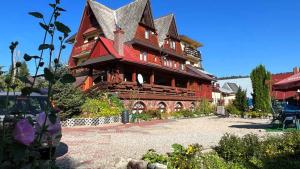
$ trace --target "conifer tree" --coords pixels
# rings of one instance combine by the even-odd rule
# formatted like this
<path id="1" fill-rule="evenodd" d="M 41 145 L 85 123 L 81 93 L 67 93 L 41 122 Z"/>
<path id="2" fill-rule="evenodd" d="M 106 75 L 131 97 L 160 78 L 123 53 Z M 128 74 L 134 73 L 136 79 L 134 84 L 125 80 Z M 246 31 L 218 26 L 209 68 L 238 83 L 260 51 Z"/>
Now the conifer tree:
<path id="1" fill-rule="evenodd" d="M 270 96 L 270 88 L 268 83 L 270 82 L 271 78 L 271 74 L 264 68 L 266 67 L 262 65 L 258 65 L 251 73 L 251 78 L 253 89 L 253 99 L 254 109 L 259 112 L 268 113 L 271 111 Z"/>

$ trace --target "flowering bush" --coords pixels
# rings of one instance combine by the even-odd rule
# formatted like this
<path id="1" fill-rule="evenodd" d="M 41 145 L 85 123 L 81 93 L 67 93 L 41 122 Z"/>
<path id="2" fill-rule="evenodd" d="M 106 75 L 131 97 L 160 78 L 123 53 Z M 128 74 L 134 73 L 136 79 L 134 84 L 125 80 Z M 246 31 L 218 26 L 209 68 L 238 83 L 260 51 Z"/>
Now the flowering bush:
<path id="1" fill-rule="evenodd" d="M 76 79 L 70 74 L 58 74 L 57 70 L 60 66 L 59 62 L 62 52 L 65 48 L 65 41 L 71 31 L 67 26 L 59 21 L 60 14 L 66 11 L 58 5 L 60 5 L 60 0 L 55 0 L 55 2 L 50 5 L 52 12 L 47 23 L 46 20 L 45 15 L 39 12 L 30 12 L 29 14 L 39 20 L 39 26 L 43 29 L 44 33 L 42 44 L 39 45 L 38 49 L 40 53 L 39 55 L 33 55 L 25 54 L 24 59 L 26 62 L 34 60 L 36 64 L 34 77 L 33 81 L 29 81 L 25 75 L 23 76 L 19 73 L 17 73 L 22 65 L 20 61 L 14 62 L 13 56 L 16 48 L 19 44 L 18 42 L 12 42 L 9 48 L 11 53 L 11 58 L 12 62 L 10 71 L 5 79 L 5 85 L 4 89 L 7 93 L 6 99 L 4 104 L 5 110 L 0 114 L 4 113 L 4 119 L 0 121 L 0 168 L 28 168 L 35 169 L 40 168 L 44 169 L 53 168 L 57 168 L 51 150 L 46 156 L 40 151 L 46 146 L 48 149 L 53 150 L 53 142 L 57 139 L 61 138 L 61 127 L 59 119 L 57 116 L 58 111 L 53 108 L 51 102 L 53 97 L 52 86 L 58 82 L 66 84 L 67 83 L 73 83 Z M 42 75 L 47 82 L 47 100 L 43 108 L 44 112 L 37 113 L 36 110 L 31 110 L 35 112 L 29 112 L 18 105 L 18 97 L 15 93 L 16 89 L 20 87 L 23 100 L 30 99 L 33 92 L 40 92 L 41 90 L 35 87 L 36 78 L 41 69 L 45 66 L 46 58 L 48 59 L 48 67 L 44 68 L 43 75 Z M 56 44 L 58 44 L 58 53 L 57 57 L 53 57 Z M 18 80 L 22 81 L 25 85 L 19 85 Z M 55 44 L 55 39 L 58 39 L 58 43 Z M 13 91 L 13 96 L 9 91 Z"/>

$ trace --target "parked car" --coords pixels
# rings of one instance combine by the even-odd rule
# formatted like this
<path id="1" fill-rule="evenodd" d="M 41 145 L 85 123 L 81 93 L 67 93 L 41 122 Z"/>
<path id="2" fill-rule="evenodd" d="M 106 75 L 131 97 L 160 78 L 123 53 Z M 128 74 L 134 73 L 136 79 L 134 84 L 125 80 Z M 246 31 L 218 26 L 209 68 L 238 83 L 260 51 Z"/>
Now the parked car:
<path id="1" fill-rule="evenodd" d="M 34 123 L 38 123 L 36 121 L 39 113 L 44 112 L 50 102 L 48 100 L 48 96 L 37 93 L 33 93 L 29 96 L 21 96 L 21 92 L 9 92 L 8 97 L 8 109 L 6 108 L 7 100 L 7 93 L 5 92 L 0 92 L 0 125 L 2 125 L 4 121 L 4 118 L 9 124 L 9 119 L 13 119 L 13 118 L 17 112 L 19 112 L 24 113 L 25 117 L 30 117 L 32 118 Z M 48 158 L 48 156 L 50 152 L 50 144 L 52 145 L 51 149 L 51 153 L 54 154 L 56 149 L 59 145 L 61 138 L 62 134 L 61 133 L 61 125 L 59 120 L 58 118 L 59 127 L 60 125 L 58 132 L 52 135 L 51 139 L 45 135 L 43 136 L 42 141 L 42 146 L 40 147 L 40 151 L 42 155 L 44 158 Z"/>

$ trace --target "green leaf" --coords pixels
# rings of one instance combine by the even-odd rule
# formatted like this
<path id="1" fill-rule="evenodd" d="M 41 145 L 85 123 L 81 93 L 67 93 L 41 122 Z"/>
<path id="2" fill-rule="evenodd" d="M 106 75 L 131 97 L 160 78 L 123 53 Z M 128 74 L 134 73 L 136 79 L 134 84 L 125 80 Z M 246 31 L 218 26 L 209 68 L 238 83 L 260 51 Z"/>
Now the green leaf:
<path id="1" fill-rule="evenodd" d="M 45 68 L 44 71 L 44 76 L 46 80 L 50 82 L 54 82 L 55 80 L 54 74 L 47 68 Z"/>
<path id="2" fill-rule="evenodd" d="M 58 31 L 59 31 L 65 34 L 69 34 L 71 31 L 69 27 L 68 27 L 64 24 L 60 22 L 57 21 L 54 23 Z"/>
<path id="3" fill-rule="evenodd" d="M 41 50 L 50 49 L 51 47 L 51 45 L 47 44 L 42 44 L 39 46 L 39 50 Z"/>
<path id="4" fill-rule="evenodd" d="M 50 7 L 55 8 L 56 8 L 56 4 L 49 4 Z"/>
<path id="5" fill-rule="evenodd" d="M 24 96 L 29 96 L 32 92 L 32 91 L 31 87 L 23 87 L 25 88 L 21 89 L 21 95 Z"/>
<path id="6" fill-rule="evenodd" d="M 76 82 L 76 78 L 72 75 L 70 74 L 66 74 L 64 75 L 63 75 L 60 81 L 61 82 L 65 84 L 68 83 L 72 83 Z"/>
<path id="7" fill-rule="evenodd" d="M 41 18 L 40 19 L 44 18 L 43 14 L 42 14 L 39 12 L 29 12 L 29 15 L 31 15 L 37 18 Z"/>
<path id="8" fill-rule="evenodd" d="M 30 55 L 26 54 L 24 54 L 24 60 L 26 61 L 30 61 L 32 58 Z"/>
<path id="9" fill-rule="evenodd" d="M 49 31 L 49 26 L 45 25 L 46 24 L 39 22 L 41 23 L 39 23 L 42 28 L 47 31 Z"/>
<path id="10" fill-rule="evenodd" d="M 65 12 L 66 10 L 60 7 L 55 8 L 59 11 L 61 11 Z"/>

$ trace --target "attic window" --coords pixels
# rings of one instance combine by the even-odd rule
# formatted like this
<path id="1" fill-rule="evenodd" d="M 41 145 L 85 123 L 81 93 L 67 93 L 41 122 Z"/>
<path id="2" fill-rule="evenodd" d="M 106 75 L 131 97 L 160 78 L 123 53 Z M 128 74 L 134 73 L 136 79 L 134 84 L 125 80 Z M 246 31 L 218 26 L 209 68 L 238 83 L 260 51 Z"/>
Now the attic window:
<path id="1" fill-rule="evenodd" d="M 146 29 L 145 32 L 145 39 L 149 39 L 150 37 L 150 30 Z"/>
<path id="2" fill-rule="evenodd" d="M 171 49 L 174 49 L 175 51 L 176 47 L 176 42 L 172 40 L 171 39 L 171 44 L 170 45 Z"/>

